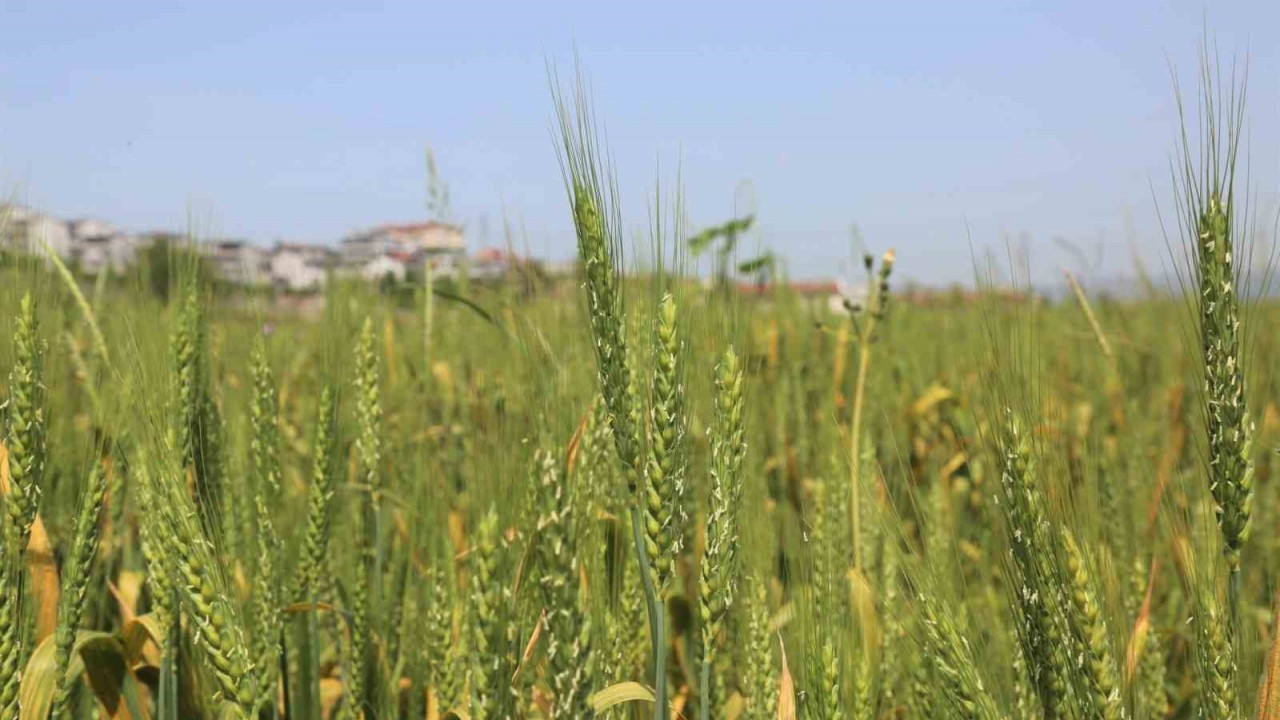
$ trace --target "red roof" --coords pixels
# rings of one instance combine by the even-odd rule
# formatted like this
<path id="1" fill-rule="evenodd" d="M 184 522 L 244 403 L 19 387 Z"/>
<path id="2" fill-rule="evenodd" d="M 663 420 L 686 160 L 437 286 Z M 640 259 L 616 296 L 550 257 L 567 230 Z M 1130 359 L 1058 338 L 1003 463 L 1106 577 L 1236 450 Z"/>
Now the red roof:
<path id="1" fill-rule="evenodd" d="M 488 247 L 477 250 L 473 259 L 477 262 L 482 263 L 500 263 L 505 262 L 513 264 L 519 264 L 524 260 L 519 256 L 506 250 L 495 247 Z"/>
<path id="2" fill-rule="evenodd" d="M 457 226 L 436 221 L 429 221 L 420 223 L 389 224 L 376 227 L 374 232 L 403 233 L 409 233 L 420 232 L 440 228 L 444 228 L 458 230 Z"/>

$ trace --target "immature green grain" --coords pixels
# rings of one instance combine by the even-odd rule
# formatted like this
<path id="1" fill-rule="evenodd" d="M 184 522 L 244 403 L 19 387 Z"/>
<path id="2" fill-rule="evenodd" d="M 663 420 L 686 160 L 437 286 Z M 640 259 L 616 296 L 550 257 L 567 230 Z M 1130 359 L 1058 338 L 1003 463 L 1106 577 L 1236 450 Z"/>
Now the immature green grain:
<path id="1" fill-rule="evenodd" d="M 453 649 L 460 644 L 455 639 L 454 626 L 453 577 L 452 572 L 437 565 L 428 569 L 426 582 L 428 598 L 425 616 L 425 636 L 421 647 L 422 661 L 426 668 L 428 682 L 434 691 L 441 712 L 461 708 L 462 690 L 466 674 L 459 671 L 459 660 Z"/>
<path id="2" fill-rule="evenodd" d="M 840 590 L 847 587 L 851 546 L 843 512 L 843 490 L 847 487 L 826 476 L 816 480 L 813 485 L 812 496 L 807 513 L 808 524 L 807 531 L 813 550 L 813 582 L 816 588 L 814 600 L 816 615 L 827 618 L 845 616 L 852 611 L 849 594 Z"/>
<path id="3" fill-rule="evenodd" d="M 297 602 L 306 602 L 314 599 L 318 590 L 318 577 L 326 567 L 326 559 L 330 537 L 331 504 L 334 495 L 335 413 L 336 405 L 332 389 L 327 384 L 321 392 L 316 421 L 316 429 L 313 445 L 314 456 L 307 502 L 307 523 L 297 566 L 292 597 Z"/>
<path id="4" fill-rule="evenodd" d="M 425 718 L 427 711 L 427 692 L 429 688 L 424 655 L 419 646 L 426 638 L 426 615 L 421 600 L 420 583 L 422 576 L 417 568 L 411 568 L 408 572 L 415 573 L 415 577 L 406 579 L 402 604 L 404 608 L 399 626 L 390 626 L 396 630 L 395 656 L 391 663 L 393 669 L 391 677 L 395 677 L 394 668 L 401 668 L 399 675 L 403 682 L 404 698 L 402 705 L 409 718 Z M 396 696 L 398 689 L 394 680 L 385 688 L 383 707 L 391 707 L 397 704 Z"/>
<path id="5" fill-rule="evenodd" d="M 837 644 L 846 637 L 844 630 L 852 612 L 848 589 L 849 552 L 851 548 L 846 531 L 844 510 L 848 505 L 839 501 L 841 489 L 847 484 L 834 482 L 827 477 L 815 481 L 810 506 L 807 510 L 808 520 L 807 533 L 813 556 L 810 580 L 811 624 L 806 633 L 807 649 L 805 700 L 799 704 L 803 717 L 818 719 L 846 717 L 843 703 L 847 680 L 845 646 Z"/>
<path id="6" fill-rule="evenodd" d="M 2 504 L 5 518 L 3 556 L 0 561 L 0 674 L 0 717 L 6 720 L 17 712 L 19 684 L 24 653 L 21 604 L 23 583 L 22 560 L 38 508 L 46 459 L 46 417 L 43 366 L 44 345 L 40 337 L 34 302 L 28 292 L 22 297 L 14 335 L 14 365 L 9 377 L 9 396 L 3 405 L 4 437 L 8 457 L 9 491 Z"/>
<path id="7" fill-rule="evenodd" d="M 1233 265 L 1237 248 L 1232 235 L 1231 202 L 1213 191 L 1201 213 L 1198 226 L 1198 251 L 1200 330 L 1205 378 L 1209 456 L 1208 465 L 1210 489 L 1217 506 L 1217 520 L 1223 536 L 1229 569 L 1234 573 L 1239 569 L 1240 553 L 1249 535 L 1253 501 L 1252 425 L 1246 406 L 1240 347 L 1240 315 Z"/>
<path id="8" fill-rule="evenodd" d="M 644 485 L 639 498 L 639 513 L 632 518 L 632 523 L 639 519 L 643 535 L 643 556 L 640 560 L 641 570 L 648 574 L 645 587 L 649 604 L 650 634 L 653 640 L 655 698 L 655 720 L 666 720 L 667 711 L 666 634 L 666 615 L 663 604 L 667 599 L 685 535 L 686 512 L 685 505 L 686 423 L 684 401 L 684 345 L 677 330 L 676 300 L 668 293 L 659 303 L 657 320 L 654 324 L 654 354 L 653 391 L 649 407 L 649 453 L 645 462 Z M 614 425 L 613 431 L 615 439 L 620 429 Z"/>
<path id="9" fill-rule="evenodd" d="M 280 600 L 281 582 L 277 572 L 278 559 L 281 555 L 282 545 L 276 531 L 264 488 L 259 488 L 255 495 L 257 523 L 257 561 L 253 607 L 255 616 L 253 620 L 255 635 L 253 639 L 255 664 L 258 669 L 258 693 L 257 708 L 271 707 L 275 702 L 280 648 L 280 635 L 283 629 L 283 619 Z"/>
<path id="10" fill-rule="evenodd" d="M 859 493 L 860 516 L 857 539 L 853 538 L 854 528 L 850 530 L 851 544 L 849 548 L 850 555 L 858 554 L 857 563 L 862 575 L 867 578 L 876 577 L 881 571 L 882 553 L 877 551 L 882 549 L 884 535 L 882 526 L 878 520 L 884 509 L 880 490 L 884 485 L 874 443 L 868 438 L 864 438 L 859 463 L 859 484 L 855 487 L 844 488 L 843 493 Z"/>
<path id="11" fill-rule="evenodd" d="M 540 451 L 535 458 L 532 481 L 535 485 L 540 510 L 537 522 L 538 585 L 542 594 L 549 685 L 552 693 L 550 717 L 555 718 L 593 717 L 590 698 L 596 678 L 589 607 L 582 589 L 580 574 L 581 568 L 574 539 L 580 519 L 574 516 L 576 486 L 551 453 Z"/>
<path id="12" fill-rule="evenodd" d="M 848 688 L 848 642 L 839 642 L 850 637 L 848 631 L 853 613 L 849 581 L 851 544 L 844 509 L 850 506 L 842 501 L 848 484 L 836 481 L 828 474 L 814 482 L 810 505 L 807 509 L 808 523 L 807 532 L 813 556 L 811 572 L 812 611 L 814 627 L 809 632 L 807 693 L 810 697 L 803 703 L 805 717 L 820 718 L 844 718 L 847 714 L 842 703 Z"/>
<path id="13" fill-rule="evenodd" d="M 182 453 L 183 466 L 193 476 L 203 530 L 208 537 L 216 537 L 220 534 L 219 521 L 222 516 L 223 498 L 220 437 L 222 420 L 210 393 L 208 337 L 208 325 L 197 283 L 191 282 L 180 300 L 178 327 L 171 341 L 176 383 L 177 421 L 176 425 L 178 450 Z M 226 539 L 233 551 L 238 540 L 235 536 Z"/>
<path id="14" fill-rule="evenodd" d="M 420 638 L 419 604 L 413 584 L 416 579 L 410 575 L 416 571 L 414 552 L 411 547 L 415 542 L 406 538 L 406 542 L 397 544 L 391 557 L 392 586 L 386 595 L 388 607 L 385 616 L 380 618 L 382 631 L 378 656 L 374 659 L 379 675 L 379 685 L 374 688 L 378 695 L 377 706 L 383 708 L 398 706 L 403 691 L 411 692 L 419 685 L 418 654 L 407 651 L 407 644 Z"/>
<path id="15" fill-rule="evenodd" d="M 607 406 L 602 396 L 596 394 L 586 415 L 574 468 L 578 490 L 576 494 L 581 501 L 583 517 L 594 518 L 605 512 L 617 513 L 626 500 L 623 487 L 613 482 L 617 475 Z"/>
<path id="16" fill-rule="evenodd" d="M 1135 650 L 1138 654 L 1132 682 L 1135 701 L 1134 718 L 1161 718 L 1167 715 L 1169 708 L 1169 699 L 1166 687 L 1167 665 L 1160 629 L 1152 621 L 1146 631 L 1144 640 Z M 1135 615 L 1140 611 L 1137 606 L 1148 593 L 1148 585 L 1152 576 L 1142 560 L 1136 560 L 1132 576 L 1132 589 L 1130 594 L 1135 600 Z"/>
<path id="17" fill-rule="evenodd" d="M 255 476 L 254 493 L 257 557 L 254 598 L 255 656 L 259 674 L 258 707 L 269 707 L 274 703 L 279 651 L 279 636 L 282 626 L 280 603 L 281 587 L 276 573 L 281 550 L 281 542 L 276 530 L 272 509 L 280 500 L 279 423 L 278 398 L 274 375 L 268 361 L 264 342 L 260 338 L 253 351 L 251 365 L 254 392 L 250 410 L 251 437 L 250 444 Z"/>
<path id="18" fill-rule="evenodd" d="M 364 561 L 372 578 L 382 578 L 379 545 L 381 539 L 379 511 L 383 487 L 381 476 L 383 417 L 376 339 L 371 318 L 366 318 L 356 350 L 355 365 L 355 383 L 357 425 L 356 450 L 364 527 L 361 548 Z M 371 597 L 369 602 L 376 602 L 377 597 Z"/>
<path id="19" fill-rule="evenodd" d="M 204 347 L 205 330 L 198 293 L 194 286 L 182 295 L 179 311 L 178 325 L 171 342 L 176 374 L 177 406 L 180 416 L 177 425 L 179 447 L 187 464 L 195 464 L 195 458 L 198 453 L 202 419 L 203 386 L 205 367 Z"/>
<path id="20" fill-rule="evenodd" d="M 18 578 L 19 566 L 6 557 L 0 569 L 0 610 L 0 720 L 15 720 L 18 716 L 18 697 L 22 672 L 21 616 L 18 592 L 20 588 Z"/>
<path id="21" fill-rule="evenodd" d="M 603 638 L 599 673 L 610 685 L 633 678 L 645 665 L 649 652 L 647 637 L 635 630 L 645 622 L 645 608 L 643 594 L 637 571 L 628 572 L 624 566 L 616 571 L 619 576 L 613 581 L 618 584 L 616 603 L 608 607 L 604 617 Z M 612 710 L 613 715 L 621 714 L 621 710 Z"/>
<path id="22" fill-rule="evenodd" d="M 896 540 L 892 534 L 881 537 L 883 545 L 881 554 L 879 603 L 882 633 L 878 674 L 879 678 L 880 707 L 893 711 L 897 708 L 899 686 L 904 676 L 900 664 L 901 651 L 906 639 L 906 630 L 901 618 L 900 567 Z"/>
<path id="23" fill-rule="evenodd" d="M 355 383 L 357 424 L 356 453 L 358 462 L 360 505 L 358 512 L 360 553 L 355 568 L 351 613 L 351 632 L 354 662 L 348 681 L 349 708 L 357 712 L 377 712 L 371 705 L 374 698 L 373 688 L 377 687 L 376 666 L 377 640 L 370 623 L 381 603 L 379 590 L 382 577 L 381 557 L 379 546 L 381 540 L 379 507 L 382 493 L 380 470 L 382 455 L 382 409 L 376 338 L 371 317 L 365 319 L 355 353 Z"/>
<path id="24" fill-rule="evenodd" d="M 805 720 L 842 720 L 847 716 L 843 710 L 840 664 L 833 639 L 828 636 L 819 641 L 819 647 L 815 648 L 809 663 L 810 689 L 801 705 L 803 711 L 802 716 Z"/>
<path id="25" fill-rule="evenodd" d="M 669 569 L 651 567 L 651 553 L 672 549 L 665 546 L 672 517 L 662 517 L 652 524 L 647 509 L 653 499 L 650 487 L 640 488 L 641 475 L 649 476 L 650 465 L 642 455 L 641 421 L 636 379 L 629 366 L 625 329 L 626 323 L 617 258 L 620 254 L 618 221 L 611 212 L 617 208 L 616 196 L 607 204 L 603 184 L 609 172 L 598 162 L 593 123 L 580 85 L 575 115 L 558 101 L 559 122 L 563 144 L 560 158 L 571 200 L 579 254 L 585 278 L 587 305 L 601 393 L 608 407 L 615 448 L 630 495 L 636 500 L 629 519 L 648 612 L 656 700 L 653 706 L 655 720 L 666 720 L 668 713 L 665 662 L 666 657 L 664 593 L 658 580 L 669 574 Z M 666 418 L 659 427 L 671 430 L 674 418 Z M 652 542 L 661 537 L 662 545 Z M 683 509 L 682 502 L 673 506 Z"/>
<path id="26" fill-rule="evenodd" d="M 614 259 L 614 246 L 607 234 L 607 222 L 601 214 L 601 202 L 599 190 L 574 178 L 573 197 L 573 210 L 579 253 L 584 272 L 588 311 L 594 343 L 601 391 L 607 407 L 615 447 L 631 491 L 635 493 L 641 468 L 641 444 L 633 413 L 632 401 L 629 391 L 632 384 L 632 373 L 628 363 L 623 304 L 618 272 Z"/>
<path id="27" fill-rule="evenodd" d="M 1009 536 L 1011 560 L 1011 579 L 1018 635 L 1027 669 L 1047 720 L 1065 717 L 1069 714 L 1067 695 L 1070 663 L 1063 653 L 1063 634 L 1059 625 L 1056 606 L 1059 589 L 1056 579 L 1059 575 L 1042 493 L 1036 482 L 1037 472 L 1030 438 L 1017 417 L 1011 414 L 1000 440 L 1002 458 L 1000 503 L 1005 515 Z"/>
<path id="28" fill-rule="evenodd" d="M 1178 99 L 1182 133 L 1177 181 L 1181 229 L 1187 237 L 1191 279 L 1196 285 L 1195 307 L 1204 378 L 1203 406 L 1207 444 L 1206 473 L 1216 510 L 1230 576 L 1229 599 L 1232 628 L 1238 620 L 1240 555 L 1250 533 L 1254 488 L 1252 444 L 1254 430 L 1246 402 L 1238 264 L 1249 251 L 1242 235 L 1249 225 L 1246 205 L 1237 203 L 1234 191 L 1235 172 L 1243 123 L 1244 89 L 1233 86 L 1225 91 L 1217 87 L 1216 67 L 1206 57 L 1201 63 L 1200 147 L 1192 148 L 1180 94 Z"/>
<path id="29" fill-rule="evenodd" d="M 127 459 L 113 456 L 107 469 L 107 481 L 105 519 L 108 528 L 111 532 L 101 541 L 108 553 L 113 555 L 121 551 L 129 542 L 133 536 L 132 529 L 125 523 L 126 512 L 129 508 L 127 489 L 132 487 L 134 481 L 125 482 L 135 472 Z"/>
<path id="30" fill-rule="evenodd" d="M 778 638 L 770 627 L 770 615 L 768 603 L 767 579 L 757 576 L 752 579 L 745 597 L 747 608 L 745 629 L 745 665 L 742 669 L 743 683 L 746 699 L 743 717 L 747 720 L 774 720 L 777 716 L 779 684 L 781 674 L 778 653 Z"/>
<path id="31" fill-rule="evenodd" d="M 1117 678 L 1117 667 L 1110 639 L 1097 597 L 1095 582 L 1084 553 L 1072 535 L 1064 529 L 1061 533 L 1062 546 L 1065 551 L 1067 573 L 1069 584 L 1065 589 L 1069 600 L 1067 616 L 1073 637 L 1075 661 L 1082 669 L 1086 683 L 1084 703 L 1090 708 L 1090 716 L 1107 720 L 1116 720 L 1127 717 Z"/>
<path id="32" fill-rule="evenodd" d="M 356 351 L 355 391 L 358 432 L 356 446 L 361 475 L 360 481 L 366 485 L 366 490 L 375 510 L 380 499 L 381 481 L 379 470 L 382 458 L 382 427 L 383 415 L 376 338 L 371 317 L 365 319 Z"/>
<path id="33" fill-rule="evenodd" d="M 76 519 L 72 548 L 63 569 L 62 583 L 55 638 L 56 646 L 55 676 L 58 680 L 52 716 L 56 718 L 65 717 L 70 708 L 71 693 L 78 683 L 78 678 L 66 676 L 88 594 L 88 589 L 101 531 L 101 517 L 106 495 L 107 475 L 96 467 L 89 476 Z"/>
<path id="34" fill-rule="evenodd" d="M 18 558 L 24 552 L 37 511 L 47 456 L 45 390 L 43 372 L 45 346 L 40 336 L 34 300 L 28 292 L 22 298 L 14 332 L 14 364 L 9 376 L 9 395 L 4 404 L 4 439 L 8 454 L 10 487 L 4 506 L 8 519 L 5 530 L 8 558 Z"/>
<path id="35" fill-rule="evenodd" d="M 926 550 L 933 562 L 941 564 L 950 564 L 954 558 L 954 547 L 956 536 L 951 503 L 951 493 L 945 482 L 940 480 L 931 484 L 927 499 L 928 516 L 925 521 L 927 533 Z"/>
<path id="36" fill-rule="evenodd" d="M 1013 705 L 1015 712 L 1015 717 L 1031 717 L 1036 715 L 1039 701 L 1029 686 L 1029 680 L 1025 661 L 1021 653 L 1016 653 L 1013 660 L 1012 677 L 1013 691 Z"/>
<path id="37" fill-rule="evenodd" d="M 467 649 L 469 640 L 463 635 L 456 642 L 452 642 L 443 649 L 443 657 L 436 672 L 435 689 L 439 707 L 443 711 L 449 709 L 460 710 L 468 707 L 467 687 L 471 657 Z"/>
<path id="38" fill-rule="evenodd" d="M 217 682 L 218 693 L 214 699 L 230 702 L 245 716 L 251 715 L 256 701 L 257 683 L 243 618 L 227 583 L 213 545 L 193 520 L 197 515 L 195 505 L 180 482 L 176 462 L 157 466 L 157 472 L 149 473 L 155 510 L 171 540 L 163 545 L 167 565 L 173 568 L 195 641 L 205 652 Z"/>
<path id="39" fill-rule="evenodd" d="M 650 415 L 650 449 L 646 466 L 643 509 L 647 552 L 654 585 L 662 596 L 668 589 L 684 537 L 685 514 L 683 498 L 685 492 L 686 430 L 682 360 L 682 341 L 677 329 L 677 312 L 674 298 L 669 294 L 663 297 L 659 305 L 655 336 L 655 364 Z"/>
<path id="40" fill-rule="evenodd" d="M 1195 651 L 1201 714 L 1210 720 L 1242 720 L 1245 716 L 1239 711 L 1238 670 L 1235 652 L 1226 618 L 1216 598 L 1206 596 L 1212 594 L 1201 590 L 1196 602 L 1198 615 L 1192 620 L 1198 630 Z"/>
<path id="41" fill-rule="evenodd" d="M 253 381 L 253 399 L 250 410 L 251 436 L 251 450 L 257 485 L 264 490 L 268 498 L 278 498 L 281 486 L 281 471 L 279 453 L 279 401 L 275 378 L 267 356 L 265 342 L 259 339 L 254 348 L 251 361 L 251 374 Z"/>
<path id="42" fill-rule="evenodd" d="M 470 568 L 469 633 L 468 649 L 470 653 L 471 717 L 477 720 L 505 720 L 514 699 L 510 689 L 511 674 L 508 659 L 508 626 L 503 605 L 506 598 L 502 578 L 498 575 L 500 544 L 497 512 L 492 507 L 479 523 L 468 559 Z"/>
<path id="43" fill-rule="evenodd" d="M 219 401 L 211 401 L 208 425 L 211 429 L 208 438 L 209 455 L 217 473 L 217 485 L 222 488 L 220 509 L 221 531 L 219 538 L 219 548 L 231 558 L 230 562 L 243 565 L 255 554 L 253 524 L 255 520 L 254 497 L 255 489 L 252 474 L 238 471 L 231 474 L 230 460 L 233 449 L 226 417 L 221 413 Z"/>
<path id="44" fill-rule="evenodd" d="M 1170 704 L 1167 683 L 1167 663 L 1160 629 L 1153 627 L 1148 631 L 1144 651 L 1138 661 L 1134 686 L 1135 706 L 1134 718 L 1164 718 L 1169 714 Z"/>
<path id="45" fill-rule="evenodd" d="M 371 689 L 367 683 L 373 644 L 372 630 L 370 626 L 371 582 L 371 564 L 362 551 L 355 561 L 354 571 L 355 575 L 350 596 L 349 635 L 350 650 L 348 659 L 350 663 L 345 676 L 346 685 L 342 709 L 343 717 L 349 720 L 360 720 L 368 710 L 369 693 Z M 360 512 L 357 517 L 359 536 L 367 534 L 368 512 Z"/>
<path id="46" fill-rule="evenodd" d="M 910 675 L 910 681 L 906 700 L 907 716 L 920 718 L 947 717 L 941 713 L 944 706 L 942 693 L 935 693 L 933 685 L 933 661 L 929 658 L 924 658 L 922 662 L 915 663 L 911 666 Z"/>
<path id="47" fill-rule="evenodd" d="M 178 582 L 175 568 L 172 563 L 170 549 L 163 539 L 163 528 L 160 522 L 140 522 L 138 526 L 140 545 L 147 568 L 146 583 L 151 597 L 152 611 L 165 637 L 169 636 L 174 624 L 178 621 L 179 608 L 175 607 Z M 147 518 L 159 518 L 161 509 L 153 489 L 154 485 L 145 454 L 140 454 L 136 467 L 137 481 L 134 485 L 141 515 Z"/>
<path id="48" fill-rule="evenodd" d="M 236 705 L 247 715 L 252 713 L 257 700 L 255 674 L 243 623 L 234 605 L 230 600 L 225 581 L 219 579 L 212 550 L 206 541 L 194 539 L 191 545 L 177 549 L 175 554 L 180 575 L 184 581 L 181 587 L 184 602 L 188 604 L 196 641 L 206 651 L 216 678 L 221 698 Z"/>
<path id="49" fill-rule="evenodd" d="M 922 593 L 918 598 L 924 639 L 925 658 L 940 686 L 934 689 L 924 688 L 926 694 L 938 694 L 956 717 L 968 720 L 996 720 L 1003 717 L 978 672 L 978 664 L 967 637 L 961 634 L 950 615 L 937 602 Z"/>
<path id="50" fill-rule="evenodd" d="M 875 682 L 875 667 L 869 658 L 864 654 L 858 654 L 854 658 L 852 703 L 851 716 L 857 720 L 875 720 L 877 695 L 874 688 Z"/>
<path id="51" fill-rule="evenodd" d="M 743 402 L 743 373 L 736 352 L 730 347 L 723 355 L 715 371 L 715 420 L 711 433 L 711 481 L 710 513 L 707 520 L 705 549 L 700 565 L 697 599 L 702 657 L 701 679 L 702 719 L 710 718 L 711 679 L 723 620 L 734 600 L 739 571 L 738 544 L 738 519 L 743 489 L 742 462 L 745 451 L 745 438 Z"/>

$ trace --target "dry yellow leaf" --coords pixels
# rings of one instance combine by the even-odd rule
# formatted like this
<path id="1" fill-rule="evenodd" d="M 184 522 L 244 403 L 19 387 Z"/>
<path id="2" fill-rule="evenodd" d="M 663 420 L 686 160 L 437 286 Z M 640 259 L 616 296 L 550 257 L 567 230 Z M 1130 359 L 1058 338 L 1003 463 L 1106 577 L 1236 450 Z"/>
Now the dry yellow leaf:
<path id="1" fill-rule="evenodd" d="M 1265 670 L 1263 682 L 1259 690 L 1259 720 L 1280 720 L 1280 591 L 1277 591 L 1274 603 L 1274 616 L 1272 626 L 1272 639 Z"/>
<path id="2" fill-rule="evenodd" d="M 655 699 L 652 691 L 639 683 L 632 681 L 626 681 L 611 686 L 592 695 L 591 702 L 594 711 L 599 714 L 610 708 L 624 703 L 641 701 L 652 703 Z"/>
<path id="3" fill-rule="evenodd" d="M 60 592 L 60 587 L 56 563 L 50 542 L 41 517 L 37 512 L 32 528 L 27 550 L 27 562 L 32 585 L 31 589 L 36 603 L 36 642 L 42 641 L 55 632 Z"/>
<path id="4" fill-rule="evenodd" d="M 778 720 L 796 720 L 795 690 L 793 680 L 790 673 L 784 644 L 780 634 L 778 635 L 781 654 L 781 672 L 779 688 Z"/>

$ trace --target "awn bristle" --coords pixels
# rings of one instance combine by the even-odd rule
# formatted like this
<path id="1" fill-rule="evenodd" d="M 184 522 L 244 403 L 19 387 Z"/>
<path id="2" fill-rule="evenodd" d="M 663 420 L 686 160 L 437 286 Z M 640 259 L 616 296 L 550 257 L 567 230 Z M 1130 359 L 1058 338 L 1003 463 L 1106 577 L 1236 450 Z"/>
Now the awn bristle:
<path id="1" fill-rule="evenodd" d="M 177 446 L 182 455 L 183 467 L 193 476 L 203 532 L 209 537 L 216 538 L 228 529 L 234 531 L 234 512 L 223 518 L 223 480 L 220 454 L 222 419 L 210 393 L 208 334 L 207 320 L 197 283 L 192 281 L 183 294 L 179 310 L 178 327 L 172 338 L 172 349 L 176 379 L 177 423 Z M 238 536 L 224 538 L 232 550 L 237 548 Z M 226 526 L 219 528 L 219 517 L 227 520 Z"/>
<path id="2" fill-rule="evenodd" d="M 601 389 L 608 411 L 615 447 L 630 489 L 635 494 L 641 469 L 641 444 L 634 418 L 631 393 L 632 373 L 629 367 L 622 299 L 618 273 L 609 240 L 606 236 L 606 223 L 600 213 L 597 191 L 575 181 L 574 192 L 574 217 L 580 255 L 586 279 L 586 294 Z"/>

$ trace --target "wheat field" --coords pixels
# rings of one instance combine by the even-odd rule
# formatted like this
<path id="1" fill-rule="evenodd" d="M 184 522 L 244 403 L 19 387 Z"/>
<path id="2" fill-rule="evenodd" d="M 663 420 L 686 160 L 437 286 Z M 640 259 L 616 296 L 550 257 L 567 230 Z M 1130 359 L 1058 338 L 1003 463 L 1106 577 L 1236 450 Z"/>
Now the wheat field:
<path id="1" fill-rule="evenodd" d="M 1254 271 L 1267 252 L 1235 181 L 1243 98 L 1206 75 L 1203 93 L 1189 101 L 1164 219 L 1180 283 L 1121 302 L 1076 290 L 1055 303 L 983 275 L 978 292 L 919 304 L 895 292 L 893 251 L 866 254 L 866 299 L 837 313 L 785 288 L 748 296 L 690 274 L 678 193 L 653 198 L 650 262 L 624 251 L 624 227 L 607 152 L 580 84 L 555 95 L 559 151 L 581 266 L 573 280 L 382 288 L 331 280 L 315 316 L 285 311 L 268 296 L 223 288 L 189 248 L 173 247 L 159 289 L 147 274 L 88 282 L 63 265 L 6 255 L 0 265 L 3 539 L 0 549 L 0 720 L 60 718 L 671 718 L 1280 719 L 1280 478 L 1275 477 L 1280 423 L 1279 310 Z"/>

